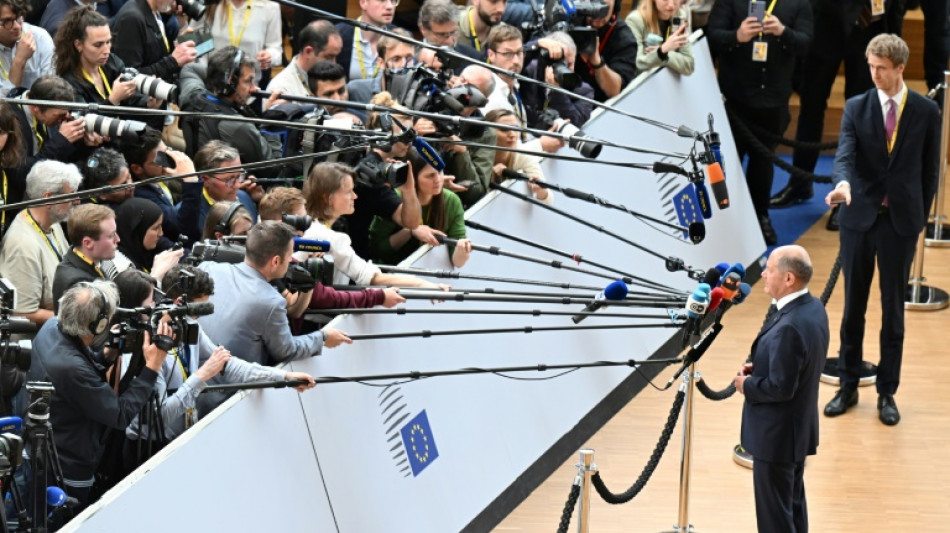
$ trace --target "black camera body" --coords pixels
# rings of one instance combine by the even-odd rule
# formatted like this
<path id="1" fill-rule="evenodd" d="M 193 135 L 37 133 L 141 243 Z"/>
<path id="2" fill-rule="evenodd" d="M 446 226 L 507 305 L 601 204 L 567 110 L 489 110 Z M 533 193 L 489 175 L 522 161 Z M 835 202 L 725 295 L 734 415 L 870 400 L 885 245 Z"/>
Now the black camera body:
<path id="1" fill-rule="evenodd" d="M 371 154 L 357 164 L 355 168 L 358 178 L 371 188 L 376 188 L 387 185 L 393 188 L 397 188 L 407 183 L 409 168 L 408 163 L 399 161 L 395 162 L 383 161 L 374 154 Z"/>
<path id="2" fill-rule="evenodd" d="M 593 54 L 596 48 L 597 38 L 597 30 L 587 25 L 587 19 L 606 17 L 609 13 L 610 9 L 606 2 L 599 0 L 582 1 L 574 2 L 570 0 L 546 0 L 543 8 L 537 9 L 534 22 L 526 22 L 522 24 L 522 30 L 525 35 L 526 42 L 535 37 L 556 31 L 563 31 L 569 34 L 574 41 L 579 54 Z"/>
<path id="3" fill-rule="evenodd" d="M 111 329 L 108 344 L 124 352 L 133 352 L 142 345 L 144 332 L 148 330 L 153 344 L 167 352 L 181 344 L 188 345 L 197 344 L 199 336 L 199 325 L 192 316 L 208 315 L 213 313 L 213 304 L 207 303 L 178 305 L 171 303 L 164 303 L 151 308 L 119 309 L 114 316 L 119 320 Z M 168 316 L 166 323 L 172 330 L 171 336 L 156 334 L 158 327 Z"/>
<path id="4" fill-rule="evenodd" d="M 387 81 L 387 85 L 394 99 L 411 110 L 458 117 L 466 107 L 481 107 L 487 103 L 487 97 L 473 86 L 467 85 L 449 88 L 446 71 L 436 72 L 423 65 L 416 65 L 393 74 Z M 460 134 L 460 124 L 444 120 L 433 120 L 437 130 L 434 136 L 451 136 Z"/>
<path id="5" fill-rule="evenodd" d="M 580 83 L 580 78 L 567 64 L 565 57 L 558 60 L 552 60 L 547 49 L 541 48 L 537 71 L 537 76 L 539 80 L 544 81 L 546 67 L 551 66 L 556 83 L 565 90 L 573 91 Z"/>
<path id="6" fill-rule="evenodd" d="M 571 137 L 567 140 L 568 145 L 573 149 L 577 151 L 587 158 L 594 159 L 598 157 L 603 147 L 600 143 L 592 142 L 590 137 L 582 130 L 577 127 L 566 120 L 561 118 L 557 110 L 550 108 L 546 108 L 539 116 L 535 126 L 536 129 L 552 130 L 560 134 Z"/>
<path id="7" fill-rule="evenodd" d="M 49 382 L 30 381 L 25 384 L 25 388 L 28 393 L 28 404 L 29 406 L 27 410 L 28 422 L 39 423 L 43 423 L 47 421 L 49 416 L 52 395 L 55 390 L 53 384 Z"/>
<path id="8" fill-rule="evenodd" d="M 0 278 L 0 365 L 13 365 L 23 372 L 30 370 L 32 342 L 28 340 L 15 341 L 10 338 L 15 334 L 28 334 L 37 332 L 36 325 L 24 318 L 11 316 L 16 306 L 16 291 L 12 284 L 5 278 Z"/>

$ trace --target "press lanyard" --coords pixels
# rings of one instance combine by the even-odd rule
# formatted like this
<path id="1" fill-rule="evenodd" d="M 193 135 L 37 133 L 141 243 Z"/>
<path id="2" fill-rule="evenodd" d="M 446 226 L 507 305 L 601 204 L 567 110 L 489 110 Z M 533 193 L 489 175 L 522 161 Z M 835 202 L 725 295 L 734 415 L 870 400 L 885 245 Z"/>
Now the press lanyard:
<path id="1" fill-rule="evenodd" d="M 6 204 L 7 200 L 8 186 L 7 176 L 4 169 L 2 172 L 2 203 Z M 6 224 L 6 211 L 3 211 L 0 215 L 0 233 L 2 233 L 5 228 Z"/>
<path id="2" fill-rule="evenodd" d="M 9 76 L 7 71 L 3 66 L 2 61 L 0 61 L 0 74 L 2 74 L 3 79 L 8 80 Z"/>
<path id="3" fill-rule="evenodd" d="M 229 41 L 232 46 L 238 47 L 243 37 L 245 31 L 248 25 L 252 5 L 252 1 L 249 0 L 245 10 L 243 25 L 237 39 L 235 41 L 232 22 L 232 12 L 231 3 L 227 1 L 227 21 L 229 32 Z"/>
<path id="4" fill-rule="evenodd" d="M 74 253 L 81 259 L 88 264 L 93 267 L 100 276 L 104 279 L 107 278 L 103 272 L 100 267 L 94 264 L 93 260 L 87 257 L 84 253 L 79 250 L 74 248 Z"/>
<path id="5" fill-rule="evenodd" d="M 159 182 L 158 185 L 162 190 L 166 198 L 169 202 L 173 203 L 174 198 L 173 197 L 170 190 L 164 182 Z"/>
<path id="6" fill-rule="evenodd" d="M 62 254 L 54 243 L 49 234 L 43 231 L 29 210 L 30 209 L 25 209 L 27 216 L 33 228 L 45 238 L 49 246 L 57 257 L 58 261 L 62 262 Z M 4 172 L 4 197 L 6 197 L 6 177 Z"/>
<path id="7" fill-rule="evenodd" d="M 769 17 L 774 9 L 777 0 L 772 0 L 770 4 L 765 13 L 763 20 Z M 763 36 L 763 32 L 760 32 L 759 37 L 760 38 L 764 37 Z"/>
<path id="8" fill-rule="evenodd" d="M 188 374 L 186 370 L 179 354 L 179 350 L 176 348 L 172 350 L 175 352 L 175 357 L 183 376 L 183 382 L 188 380 Z"/>
<path id="9" fill-rule="evenodd" d="M 888 154 L 890 154 L 893 148 L 897 138 L 898 134 L 898 130 L 900 122 L 900 118 L 906 103 L 907 99 L 908 90 L 904 90 L 904 92 L 897 114 L 895 118 L 895 126 L 892 137 L 887 140 Z"/>
<path id="10" fill-rule="evenodd" d="M 476 50 L 480 52 L 482 50 L 480 40 L 478 39 L 474 24 L 473 13 L 475 9 L 473 6 L 469 11 L 469 22 L 471 34 Z"/>
<path id="11" fill-rule="evenodd" d="M 513 90 L 515 95 L 516 103 L 516 107 L 515 111 L 521 127 L 526 127 L 525 110 L 517 86 Z M 522 142 L 526 142 L 526 135 L 523 130 L 521 133 L 521 138 Z"/>
<path id="12" fill-rule="evenodd" d="M 309 83 L 301 73 L 301 70 L 298 64 L 294 60 L 294 68 L 298 79 L 301 83 L 308 96 L 314 96 L 309 87 Z M 363 63 L 360 61 L 361 67 Z"/>
<path id="13" fill-rule="evenodd" d="M 39 130 L 39 125 L 35 117 L 31 113 L 31 117 L 33 124 L 33 130 L 38 142 L 37 151 L 38 151 L 42 148 L 44 141 L 44 137 L 40 135 Z M 45 131 L 45 123 L 43 127 Z"/>
<path id="14" fill-rule="evenodd" d="M 361 74 L 361 78 L 367 79 L 367 76 L 364 64 L 363 57 L 361 34 L 360 28 L 354 28 L 354 46 L 356 47 L 358 62 Z M 372 77 L 374 78 L 378 75 L 380 67 L 379 63 L 377 61 Z"/>
<path id="15" fill-rule="evenodd" d="M 95 83 L 91 76 L 85 69 L 81 69 L 83 74 L 84 78 L 91 83 L 96 90 L 99 95 L 104 99 L 108 99 L 108 96 L 111 95 L 112 90 L 106 77 L 101 66 L 98 68 L 103 85 L 105 87 L 107 94 L 103 94 L 103 93 Z"/>
<path id="16" fill-rule="evenodd" d="M 153 12 L 160 30 L 167 54 L 171 52 L 171 48 L 168 41 L 165 33 L 164 24 L 160 16 L 157 12 Z"/>

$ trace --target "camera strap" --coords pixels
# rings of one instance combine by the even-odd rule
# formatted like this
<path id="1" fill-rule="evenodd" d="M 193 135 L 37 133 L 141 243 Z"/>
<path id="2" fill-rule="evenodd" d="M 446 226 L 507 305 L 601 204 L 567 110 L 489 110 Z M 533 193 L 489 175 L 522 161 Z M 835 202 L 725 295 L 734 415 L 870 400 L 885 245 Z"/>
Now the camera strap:
<path id="1" fill-rule="evenodd" d="M 90 83 L 94 87 L 96 91 L 102 98 L 107 100 L 112 91 L 112 88 L 101 66 L 99 66 L 98 69 L 102 83 L 105 89 L 105 95 L 103 92 L 95 82 L 87 71 L 83 68 L 80 69 L 82 72 L 84 79 Z"/>

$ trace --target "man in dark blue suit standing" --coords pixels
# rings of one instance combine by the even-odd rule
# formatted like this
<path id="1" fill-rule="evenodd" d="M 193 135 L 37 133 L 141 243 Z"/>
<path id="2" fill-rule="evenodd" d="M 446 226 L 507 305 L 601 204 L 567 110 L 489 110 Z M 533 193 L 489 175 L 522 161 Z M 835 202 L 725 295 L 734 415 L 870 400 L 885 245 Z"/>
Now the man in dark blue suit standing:
<path id="1" fill-rule="evenodd" d="M 774 533 L 803 533 L 808 531 L 807 509 L 803 479 L 805 457 L 816 453 L 818 442 L 818 384 L 826 358 L 830 336 L 826 312 L 821 302 L 809 293 L 807 286 L 813 271 L 808 253 L 800 246 L 785 246 L 772 251 L 762 276 L 766 294 L 773 298 L 775 306 L 751 348 L 752 361 L 743 367 L 734 379 L 736 390 L 745 395 L 740 444 L 754 457 L 753 478 L 758 531 Z"/>
<path id="2" fill-rule="evenodd" d="M 902 75 L 909 56 L 908 47 L 902 39 L 892 34 L 881 34 L 870 41 L 866 54 L 875 88 L 848 101 L 845 108 L 833 172 L 835 187 L 826 197 L 827 204 L 843 203 L 839 213 L 841 262 L 845 279 L 845 305 L 840 332 L 841 342 L 839 364 L 841 387 L 824 411 L 826 416 L 839 416 L 857 403 L 859 372 L 863 359 L 863 344 L 867 303 L 875 266 L 875 256 L 880 276 L 882 323 L 877 381 L 879 419 L 886 425 L 896 425 L 901 418 L 893 397 L 899 385 L 904 333 L 904 299 L 916 242 L 926 223 L 938 182 L 940 142 L 940 119 L 937 104 L 910 90 L 904 83 Z"/>

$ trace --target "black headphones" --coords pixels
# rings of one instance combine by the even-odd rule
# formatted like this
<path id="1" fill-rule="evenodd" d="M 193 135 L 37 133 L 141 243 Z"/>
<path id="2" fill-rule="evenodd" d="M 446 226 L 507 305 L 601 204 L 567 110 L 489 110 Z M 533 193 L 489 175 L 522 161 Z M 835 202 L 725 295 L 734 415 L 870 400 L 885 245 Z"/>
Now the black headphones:
<path id="1" fill-rule="evenodd" d="M 224 81 L 224 85 L 221 91 L 221 96 L 228 97 L 232 95 L 236 92 L 239 81 L 241 66 L 244 60 L 244 51 L 238 48 L 231 65 L 225 73 Z"/>
<path id="2" fill-rule="evenodd" d="M 219 220 L 215 226 L 214 231 L 225 235 L 230 233 L 230 226 L 231 220 L 238 209 L 242 207 L 242 205 L 240 201 L 235 200 L 228 208 L 224 215 Z"/>
<path id="3" fill-rule="evenodd" d="M 87 325 L 89 330 L 93 335 L 98 335 L 104 332 L 108 327 L 110 322 L 110 318 L 108 314 L 108 300 L 105 294 L 95 285 L 90 282 L 89 287 L 95 291 L 98 295 L 100 300 L 99 311 L 95 319 Z"/>

